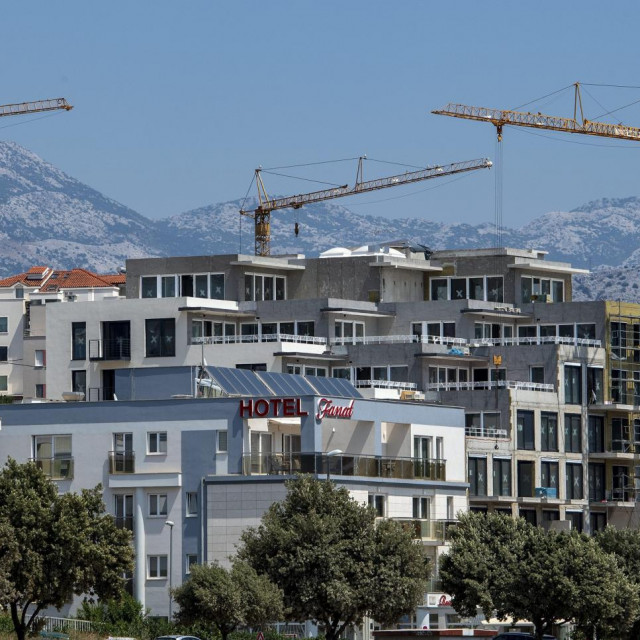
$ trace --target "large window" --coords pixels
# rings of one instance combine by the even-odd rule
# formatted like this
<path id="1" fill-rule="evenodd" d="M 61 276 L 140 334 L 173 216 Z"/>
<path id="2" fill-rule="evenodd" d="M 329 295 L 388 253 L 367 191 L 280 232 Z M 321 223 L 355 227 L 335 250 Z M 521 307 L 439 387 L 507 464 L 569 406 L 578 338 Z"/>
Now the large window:
<path id="1" fill-rule="evenodd" d="M 180 275 L 174 274 L 166 275 L 142 276 L 140 283 L 140 298 L 171 298 L 177 296 L 207 298 L 225 300 L 225 278 L 223 273 L 201 273 L 199 274 L 184 274 Z"/>
<path id="2" fill-rule="evenodd" d="M 475 496 L 487 496 L 487 462 L 486 458 L 480 458 L 470 457 L 468 461 L 468 479 L 470 486 L 470 495 Z"/>
<path id="3" fill-rule="evenodd" d="M 86 360 L 86 322 L 74 322 L 72 325 L 72 360 Z"/>
<path id="4" fill-rule="evenodd" d="M 145 321 L 146 335 L 146 357 L 170 357 L 175 356 L 175 319 L 170 318 L 168 319 L 148 319 Z"/>
<path id="5" fill-rule="evenodd" d="M 541 487 L 549 489 L 555 489 L 557 498 L 559 495 L 558 487 L 559 479 L 559 466 L 557 461 L 541 461 Z"/>
<path id="6" fill-rule="evenodd" d="M 534 411 L 517 411 L 517 448 L 524 450 L 534 450 L 535 446 L 534 419 Z"/>
<path id="7" fill-rule="evenodd" d="M 8 358 L 8 347 L 6 346 L 0 346 L 0 362 L 7 362 Z"/>
<path id="8" fill-rule="evenodd" d="M 598 416 L 590 415 L 588 419 L 588 436 L 589 452 L 591 453 L 604 452 L 604 416 Z"/>
<path id="9" fill-rule="evenodd" d="M 534 463 L 531 461 L 521 461 L 523 460 L 517 462 L 518 484 L 518 497 L 534 497 Z"/>
<path id="10" fill-rule="evenodd" d="M 522 303 L 526 303 L 534 301 L 555 302 L 564 302 L 564 282 L 561 280 L 557 280 L 546 278 L 523 276 L 521 278 L 521 299 Z"/>
<path id="11" fill-rule="evenodd" d="M 432 278 L 430 281 L 430 298 L 432 301 L 439 300 L 461 300 L 466 299 L 483 300 L 497 302 L 503 302 L 504 295 L 503 290 L 503 276 L 477 276 L 475 277 L 460 277 Z"/>
<path id="12" fill-rule="evenodd" d="M 606 500 L 605 483 L 605 463 L 589 463 L 588 467 L 589 493 L 589 500 L 592 502 L 600 502 Z"/>
<path id="13" fill-rule="evenodd" d="M 167 555 L 148 555 L 148 579 L 158 579 L 167 578 L 168 572 L 168 559 Z"/>
<path id="14" fill-rule="evenodd" d="M 149 432 L 147 435 L 148 448 L 147 452 L 150 454 L 167 454 L 167 432 L 162 431 L 160 432 Z"/>
<path id="15" fill-rule="evenodd" d="M 583 499 L 583 469 L 582 464 L 568 463 L 566 465 L 566 499 Z"/>
<path id="16" fill-rule="evenodd" d="M 166 516 L 168 512 L 167 509 L 167 494 L 149 494 L 148 499 L 148 513 L 150 517 L 159 517 Z"/>
<path id="17" fill-rule="evenodd" d="M 72 439 L 71 435 L 46 435 L 41 436 L 34 436 L 33 443 L 33 447 L 34 459 L 38 467 L 49 477 L 53 479 L 69 479 L 73 477 Z"/>
<path id="18" fill-rule="evenodd" d="M 565 402 L 567 404 L 582 404 L 582 387 L 581 366 L 565 364 L 564 367 L 564 380 Z"/>
<path id="19" fill-rule="evenodd" d="M 413 502 L 413 518 L 418 519 L 424 519 L 428 520 L 431 516 L 431 502 L 429 497 L 419 496 L 421 497 L 413 497 L 412 504 Z"/>
<path id="20" fill-rule="evenodd" d="M 86 370 L 74 370 L 71 372 L 72 378 L 72 390 L 73 392 L 85 394 L 86 398 Z"/>
<path id="21" fill-rule="evenodd" d="M 364 322 L 354 321 L 336 321 L 335 324 L 334 334 L 336 338 L 340 338 L 347 342 L 355 342 L 364 337 L 365 333 L 365 327 Z"/>
<path id="22" fill-rule="evenodd" d="M 581 418 L 580 414 L 565 414 L 565 426 L 564 430 L 565 442 L 565 452 L 569 452 L 580 453 L 582 449 L 581 434 Z"/>
<path id="23" fill-rule="evenodd" d="M 541 451 L 558 451 L 558 432 L 557 428 L 558 424 L 556 413 L 546 412 L 541 412 Z"/>
<path id="24" fill-rule="evenodd" d="M 496 496 L 512 496 L 511 479 L 511 459 L 493 458 L 493 494 Z"/>
<path id="25" fill-rule="evenodd" d="M 604 401 L 603 368 L 587 367 L 587 386 L 588 404 L 602 404 Z"/>
<path id="26" fill-rule="evenodd" d="M 8 389 L 8 376 L 6 375 L 0 375 L 0 391 L 7 391 Z"/>
<path id="27" fill-rule="evenodd" d="M 245 301 L 274 300 L 282 300 L 286 299 L 286 278 L 282 276 L 249 273 L 245 275 Z"/>
<path id="28" fill-rule="evenodd" d="M 379 494 L 368 494 L 368 503 L 369 507 L 373 508 L 377 517 L 385 517 L 385 495 Z"/>
<path id="29" fill-rule="evenodd" d="M 0 316 L 0 334 L 4 334 L 8 333 L 8 317 L 2 316 Z"/>

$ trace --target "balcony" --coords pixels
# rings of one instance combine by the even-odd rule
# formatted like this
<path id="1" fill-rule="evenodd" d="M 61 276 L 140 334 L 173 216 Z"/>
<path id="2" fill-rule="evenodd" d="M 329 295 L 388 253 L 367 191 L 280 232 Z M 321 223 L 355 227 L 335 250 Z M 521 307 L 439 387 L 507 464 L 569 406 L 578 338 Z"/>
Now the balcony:
<path id="1" fill-rule="evenodd" d="M 327 457 L 325 453 L 251 453 L 243 455 L 243 475 L 287 475 L 300 473 L 327 474 L 342 476 L 355 476 L 385 478 L 431 480 L 446 481 L 446 461 L 441 459 L 395 458 L 381 458 L 373 456 L 353 455 L 346 454 Z"/>
<path id="2" fill-rule="evenodd" d="M 357 388 L 369 388 L 392 389 L 414 391 L 417 389 L 417 384 L 409 382 L 402 382 L 386 380 L 357 380 L 353 385 Z"/>
<path id="3" fill-rule="evenodd" d="M 554 392 L 554 384 L 528 382 L 524 381 L 504 380 L 498 381 L 466 382 L 451 382 L 433 383 L 427 384 L 426 391 L 469 391 L 499 389 L 512 389 L 542 392 Z"/>
<path id="4" fill-rule="evenodd" d="M 327 339 L 323 337 L 275 333 L 276 334 L 250 335 L 209 336 L 203 337 L 191 337 L 191 345 L 203 345 L 253 343 L 267 343 L 284 342 L 304 344 L 327 345 Z"/>
<path id="5" fill-rule="evenodd" d="M 130 516 L 115 516 L 114 520 L 116 527 L 120 529 L 124 529 L 129 531 L 134 532 L 134 518 L 131 514 Z"/>
<path id="6" fill-rule="evenodd" d="M 127 361 L 131 359 L 131 342 L 129 338 L 120 337 L 108 340 L 98 339 L 93 339 L 89 340 L 89 361 Z"/>
<path id="7" fill-rule="evenodd" d="M 361 344 L 365 345 L 374 344 L 433 344 L 458 347 L 466 347 L 470 342 L 464 338 L 434 336 L 430 335 L 409 335 L 358 336 L 346 337 L 338 337 L 331 340 L 331 345 L 346 345 Z"/>
<path id="8" fill-rule="evenodd" d="M 109 473 L 113 475 L 127 474 L 131 474 L 135 473 L 135 453 L 132 451 L 119 452 L 113 451 L 109 451 Z"/>
<path id="9" fill-rule="evenodd" d="M 477 338 L 469 341 L 469 346 L 473 347 L 486 346 L 515 346 L 548 345 L 566 345 L 573 346 L 594 347 L 598 348 L 602 346 L 601 340 L 559 336 L 538 336 L 534 337 L 493 338 Z"/>
<path id="10" fill-rule="evenodd" d="M 92 387 L 88 388 L 88 392 L 87 401 L 91 402 L 104 401 L 109 401 L 114 400 L 115 388 L 111 386 L 112 387 Z"/>
<path id="11" fill-rule="evenodd" d="M 465 429 L 465 435 L 468 437 L 480 438 L 503 439 L 508 438 L 508 430 L 494 427 L 473 427 L 467 426 Z"/>
<path id="12" fill-rule="evenodd" d="M 69 480 L 74 478 L 74 459 L 70 456 L 65 457 L 45 458 L 35 458 L 31 460 L 39 467 L 47 477 L 53 480 Z"/>
<path id="13" fill-rule="evenodd" d="M 401 523 L 404 529 L 412 533 L 414 540 L 419 540 L 425 542 L 433 541 L 441 543 L 450 540 L 450 534 L 452 527 L 456 524 L 456 520 L 439 520 L 399 518 L 393 518 L 393 520 Z"/>

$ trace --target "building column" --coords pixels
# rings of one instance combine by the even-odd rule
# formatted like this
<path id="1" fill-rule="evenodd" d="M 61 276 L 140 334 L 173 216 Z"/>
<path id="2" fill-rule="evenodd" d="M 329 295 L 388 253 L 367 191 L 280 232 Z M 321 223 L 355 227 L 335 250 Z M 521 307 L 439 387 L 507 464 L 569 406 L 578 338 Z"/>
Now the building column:
<path id="1" fill-rule="evenodd" d="M 139 487 L 135 491 L 134 547 L 135 555 L 134 580 L 134 598 L 141 604 L 142 610 L 145 610 L 146 576 L 146 546 L 144 520 L 145 493 L 143 489 Z"/>
<path id="2" fill-rule="evenodd" d="M 300 417 L 301 451 L 309 453 L 323 453 L 322 425 L 321 421 L 316 420 L 315 398 L 308 398 L 306 397 L 301 399 L 301 409 L 307 414 Z"/>
<path id="3" fill-rule="evenodd" d="M 374 435 L 374 455 L 377 457 L 382 457 L 382 424 L 378 419 L 372 423 Z"/>
<path id="4" fill-rule="evenodd" d="M 227 436 L 227 472 L 230 474 L 243 474 L 244 421 L 244 419 L 237 412 L 229 422 Z"/>

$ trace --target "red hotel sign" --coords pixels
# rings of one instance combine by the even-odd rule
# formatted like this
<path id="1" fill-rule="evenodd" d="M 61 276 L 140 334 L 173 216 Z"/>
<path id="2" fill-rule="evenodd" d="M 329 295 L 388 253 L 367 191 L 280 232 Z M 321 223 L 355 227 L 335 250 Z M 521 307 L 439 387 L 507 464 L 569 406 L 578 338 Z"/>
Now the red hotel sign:
<path id="1" fill-rule="evenodd" d="M 244 418 L 265 417 L 269 415 L 276 417 L 280 416 L 287 417 L 301 417 L 308 416 L 309 412 L 302 410 L 301 398 L 270 398 L 268 399 L 259 399 L 254 401 L 254 399 L 240 400 L 240 417 Z"/>
<path id="2" fill-rule="evenodd" d="M 324 418 L 342 418 L 351 419 L 353 412 L 354 399 L 346 406 L 334 405 L 332 400 L 325 398 L 321 398 L 318 402 L 318 406 L 316 416 L 316 420 L 320 421 Z"/>

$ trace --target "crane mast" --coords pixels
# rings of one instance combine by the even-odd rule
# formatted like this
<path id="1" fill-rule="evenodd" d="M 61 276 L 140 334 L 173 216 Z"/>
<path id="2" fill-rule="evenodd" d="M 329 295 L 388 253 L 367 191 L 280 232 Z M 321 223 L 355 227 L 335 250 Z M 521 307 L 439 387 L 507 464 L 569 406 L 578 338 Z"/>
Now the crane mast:
<path id="1" fill-rule="evenodd" d="M 253 211 L 240 210 L 240 214 L 254 218 L 255 228 L 255 255 L 264 256 L 270 255 L 270 215 L 272 211 L 281 209 L 290 208 L 298 209 L 305 205 L 377 190 L 414 183 L 433 178 L 448 176 L 485 168 L 490 168 L 492 164 L 491 160 L 485 158 L 444 165 L 438 165 L 415 171 L 367 181 L 362 181 L 362 161 L 366 158 L 360 157 L 359 162 L 356 183 L 351 187 L 345 185 L 308 193 L 273 199 L 268 196 L 261 174 L 261 169 L 255 169 L 255 176 L 258 192 L 259 206 Z"/>
<path id="2" fill-rule="evenodd" d="M 0 117 L 6 116 L 19 115 L 49 111 L 60 110 L 70 111 L 73 107 L 63 98 L 50 99 L 28 102 L 14 104 L 0 105 Z"/>

